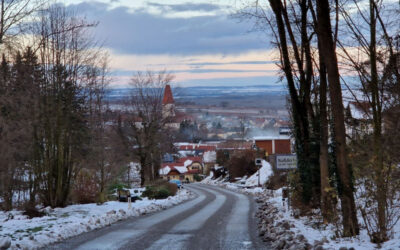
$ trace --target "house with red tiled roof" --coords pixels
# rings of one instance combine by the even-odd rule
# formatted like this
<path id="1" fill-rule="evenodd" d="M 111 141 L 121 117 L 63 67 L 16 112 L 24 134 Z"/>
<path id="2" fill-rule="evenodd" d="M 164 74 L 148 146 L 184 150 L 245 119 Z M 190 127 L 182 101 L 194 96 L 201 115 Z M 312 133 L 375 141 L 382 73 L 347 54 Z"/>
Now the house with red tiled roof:
<path id="1" fill-rule="evenodd" d="M 177 180 L 193 182 L 195 180 L 194 176 L 203 174 L 203 162 L 202 157 L 194 156 L 189 157 L 185 157 L 179 158 L 176 162 L 168 163 L 163 163 L 160 169 L 159 173 L 162 178 L 168 180 L 176 179 Z"/>
<path id="2" fill-rule="evenodd" d="M 187 160 L 184 162 L 164 163 L 160 169 L 159 168 L 159 173 L 162 178 L 166 180 L 179 180 L 187 182 L 194 182 L 195 180 L 195 175 L 203 174 L 202 173 L 202 169 L 200 168 L 200 164 L 196 162 L 194 164 L 191 160 Z"/>
<path id="3" fill-rule="evenodd" d="M 189 157 L 184 157 L 177 160 L 179 163 L 183 163 L 188 169 L 188 170 L 192 172 L 192 173 L 203 174 L 203 168 L 204 170 L 203 162 L 202 158 L 198 156 L 187 156 Z"/>

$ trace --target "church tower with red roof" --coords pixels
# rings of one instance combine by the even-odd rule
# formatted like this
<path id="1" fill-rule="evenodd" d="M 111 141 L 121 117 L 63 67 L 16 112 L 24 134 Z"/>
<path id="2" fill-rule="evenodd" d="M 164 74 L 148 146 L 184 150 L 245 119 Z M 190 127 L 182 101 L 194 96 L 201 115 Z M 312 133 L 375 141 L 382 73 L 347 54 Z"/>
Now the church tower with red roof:
<path id="1" fill-rule="evenodd" d="M 164 94 L 162 102 L 163 108 L 163 116 L 166 117 L 174 117 L 175 115 L 175 105 L 173 97 L 172 92 L 170 85 L 166 85 L 164 90 Z"/>

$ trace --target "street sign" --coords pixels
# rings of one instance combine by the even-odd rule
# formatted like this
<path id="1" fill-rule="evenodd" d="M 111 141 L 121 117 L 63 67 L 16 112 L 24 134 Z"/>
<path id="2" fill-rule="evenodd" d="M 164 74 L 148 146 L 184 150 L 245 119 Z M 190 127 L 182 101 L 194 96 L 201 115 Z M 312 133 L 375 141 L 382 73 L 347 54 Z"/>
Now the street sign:
<path id="1" fill-rule="evenodd" d="M 255 161 L 255 165 L 258 166 L 262 166 L 262 159 L 260 158 L 256 158 Z"/>
<path id="2" fill-rule="evenodd" d="M 292 154 L 288 155 L 276 155 L 275 163 L 277 171 L 278 170 L 289 170 L 296 169 L 297 167 L 297 159 L 296 155 Z"/>

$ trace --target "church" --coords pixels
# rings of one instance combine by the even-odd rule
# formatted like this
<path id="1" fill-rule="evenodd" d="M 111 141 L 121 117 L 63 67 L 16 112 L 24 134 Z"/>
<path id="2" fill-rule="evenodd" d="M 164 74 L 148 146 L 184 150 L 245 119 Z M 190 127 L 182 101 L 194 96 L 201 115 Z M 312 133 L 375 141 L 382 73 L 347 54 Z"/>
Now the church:
<path id="1" fill-rule="evenodd" d="M 176 109 L 175 102 L 172 91 L 170 84 L 166 85 L 164 89 L 164 93 L 162 103 L 162 110 L 164 119 L 168 120 L 166 124 L 168 128 L 179 130 L 181 122 L 186 121 L 192 121 L 192 117 L 189 116 L 182 112 L 177 111 Z"/>

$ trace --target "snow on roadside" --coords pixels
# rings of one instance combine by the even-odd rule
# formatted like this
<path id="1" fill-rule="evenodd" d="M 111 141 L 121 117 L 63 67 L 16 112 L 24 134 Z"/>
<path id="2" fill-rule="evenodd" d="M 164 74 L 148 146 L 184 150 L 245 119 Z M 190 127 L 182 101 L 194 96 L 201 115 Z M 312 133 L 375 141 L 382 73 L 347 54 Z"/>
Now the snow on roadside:
<path id="1" fill-rule="evenodd" d="M 272 167 L 267 161 L 263 160 L 262 161 L 262 167 L 255 173 L 246 180 L 245 186 L 248 187 L 253 187 L 258 186 L 258 182 L 259 178 L 260 178 L 260 184 L 263 185 L 267 182 L 270 176 L 273 175 Z M 260 173 L 260 177 L 259 177 L 258 176 Z"/>
<path id="2" fill-rule="evenodd" d="M 396 224 L 393 230 L 394 234 L 390 240 L 382 244 L 380 248 L 375 244 L 370 242 L 369 237 L 365 228 L 361 228 L 360 235 L 352 238 L 336 238 L 335 233 L 336 229 L 334 225 L 322 226 L 318 219 L 312 220 L 308 217 L 293 218 L 293 211 L 288 209 L 287 204 L 282 201 L 282 188 L 274 191 L 257 187 L 255 188 L 244 188 L 232 183 L 227 184 L 217 183 L 213 184 L 232 190 L 235 190 L 243 193 L 255 195 L 260 202 L 260 209 L 265 211 L 259 211 L 261 219 L 265 216 L 272 218 L 271 225 L 265 225 L 260 228 L 261 231 L 266 230 L 259 234 L 267 239 L 272 237 L 273 243 L 272 247 L 276 246 L 277 248 L 281 249 L 279 244 L 285 240 L 285 244 L 282 248 L 286 249 L 293 245 L 293 249 L 300 249 L 301 242 L 290 242 L 288 239 L 298 240 L 304 238 L 305 242 L 308 242 L 311 249 L 351 249 L 362 250 L 379 249 L 385 250 L 400 249 L 400 223 Z M 273 228 L 271 233 L 267 235 L 268 228 Z M 286 229 L 284 225 L 290 225 Z M 362 222 L 361 217 L 358 222 Z"/>
<path id="3" fill-rule="evenodd" d="M 392 239 L 382 244 L 380 248 L 379 248 L 377 244 L 371 243 L 368 235 L 366 229 L 362 227 L 360 230 L 360 235 L 350 238 L 336 238 L 334 233 L 336 228 L 331 224 L 322 229 L 322 227 L 318 228 L 315 222 L 311 221 L 309 217 L 302 217 L 295 219 L 292 215 L 292 211 L 287 209 L 287 204 L 284 205 L 282 201 L 282 189 L 277 189 L 274 193 L 273 197 L 268 197 L 268 203 L 276 208 L 277 208 L 278 213 L 275 217 L 275 224 L 286 221 L 290 224 L 295 226 L 290 229 L 297 235 L 301 234 L 305 236 L 309 243 L 315 246 L 320 245 L 325 249 L 351 249 L 351 248 L 359 250 L 367 249 L 381 249 L 385 250 L 396 249 L 400 249 L 400 225 L 398 222 L 393 230 L 394 234 Z M 359 223 L 362 223 L 362 219 L 359 217 Z"/>
<path id="4" fill-rule="evenodd" d="M 222 178 L 213 180 L 211 175 L 204 179 L 203 183 L 222 187 L 231 190 L 255 196 L 259 206 L 258 216 L 261 222 L 259 226 L 260 232 L 260 236 L 266 241 L 271 241 L 270 247 L 278 249 L 299 249 L 303 248 L 312 249 L 362 249 L 378 249 L 379 246 L 370 242 L 366 229 L 362 227 L 359 236 L 351 238 L 336 238 L 335 233 L 336 229 L 334 225 L 322 226 L 318 218 L 303 217 L 293 218 L 293 211 L 288 209 L 287 204 L 282 201 L 282 188 L 274 191 L 258 187 L 249 187 L 247 184 L 255 181 L 258 185 L 258 175 L 256 180 L 254 175 L 248 178 L 245 185 L 237 183 L 224 182 Z M 387 250 L 396 249 L 400 249 L 400 223 L 397 223 L 393 231 L 392 239 L 382 244 L 380 249 Z M 270 173 L 264 169 L 260 177 L 266 177 L 262 181 L 267 180 L 272 173 L 272 168 Z M 360 217 L 358 222 L 363 223 Z"/>
<path id="5" fill-rule="evenodd" d="M 239 191 L 246 194 L 255 194 L 264 192 L 265 189 L 258 187 L 258 171 L 248 178 L 243 178 L 236 183 L 233 183 L 224 181 L 225 178 L 213 179 L 213 172 L 209 172 L 211 174 L 201 181 L 202 183 L 207 184 L 220 186 L 234 191 Z M 262 166 L 260 169 L 260 184 L 263 185 L 266 183 L 273 174 L 272 166 L 266 161 L 264 159 L 262 162 Z M 244 180 L 244 184 L 240 184 Z"/>
<path id="6" fill-rule="evenodd" d="M 107 202 L 101 205 L 91 204 L 72 205 L 64 208 L 45 208 L 46 216 L 30 219 L 23 215 L 21 211 L 0 212 L 0 249 L 3 244 L 7 245 L 11 240 L 11 249 L 24 248 L 39 248 L 65 239 L 73 236 L 109 225 L 117 221 L 150 213 L 165 209 L 189 199 L 193 197 L 192 193 L 184 189 L 178 191 L 177 195 L 160 200 L 149 200 L 146 198 L 132 203 L 132 208 L 128 209 L 128 203 L 124 202 L 113 201 Z"/>
<path id="7" fill-rule="evenodd" d="M 228 189 L 232 191 L 238 191 L 245 194 L 249 194 L 253 195 L 264 192 L 264 189 L 260 187 L 247 187 L 243 185 L 236 183 L 224 182 L 223 178 L 217 179 L 212 179 L 212 173 L 211 171 L 210 176 L 208 176 L 200 182 L 206 184 L 218 186 Z"/>

